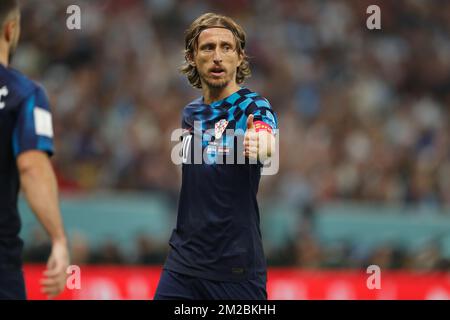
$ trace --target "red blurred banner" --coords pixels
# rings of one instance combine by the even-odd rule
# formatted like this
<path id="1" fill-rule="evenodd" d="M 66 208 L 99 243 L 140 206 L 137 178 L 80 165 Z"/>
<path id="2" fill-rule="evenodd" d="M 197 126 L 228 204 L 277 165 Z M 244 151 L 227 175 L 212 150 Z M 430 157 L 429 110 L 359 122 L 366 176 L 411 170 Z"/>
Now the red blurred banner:
<path id="1" fill-rule="evenodd" d="M 450 273 L 440 273 L 386 272 L 381 271 L 380 283 L 381 289 L 369 289 L 366 284 L 372 275 L 361 271 L 308 271 L 290 268 L 270 268 L 268 274 L 268 282 L 267 286 L 269 299 L 276 300 L 300 300 L 379 299 L 389 300 L 406 299 L 420 300 L 429 299 L 450 299 Z M 69 275 L 68 287 L 58 299 L 91 300 L 99 300 L 152 299 L 158 283 L 162 267 L 89 266 L 79 266 L 79 290 L 77 286 L 76 271 Z M 45 265 L 28 265 L 24 266 L 28 299 L 47 299 L 40 291 L 40 281 Z"/>

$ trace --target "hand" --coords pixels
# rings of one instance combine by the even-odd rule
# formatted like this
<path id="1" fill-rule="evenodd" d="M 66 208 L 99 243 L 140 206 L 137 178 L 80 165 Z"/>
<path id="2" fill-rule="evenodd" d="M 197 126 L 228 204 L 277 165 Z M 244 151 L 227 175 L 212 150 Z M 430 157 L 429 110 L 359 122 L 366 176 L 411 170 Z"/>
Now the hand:
<path id="1" fill-rule="evenodd" d="M 253 120 L 254 120 L 254 116 L 252 114 L 248 116 L 247 123 L 247 129 L 244 138 L 244 156 L 253 159 L 258 159 L 259 149 L 259 140 L 257 132 L 256 132 Z"/>
<path id="2" fill-rule="evenodd" d="M 64 241 L 55 241 L 52 246 L 52 251 L 47 263 L 47 268 L 44 273 L 44 277 L 41 281 L 42 288 L 42 292 L 46 294 L 49 298 L 53 298 L 60 294 L 64 289 L 66 285 L 67 274 L 66 271 L 69 265 L 69 255 L 67 245 Z"/>

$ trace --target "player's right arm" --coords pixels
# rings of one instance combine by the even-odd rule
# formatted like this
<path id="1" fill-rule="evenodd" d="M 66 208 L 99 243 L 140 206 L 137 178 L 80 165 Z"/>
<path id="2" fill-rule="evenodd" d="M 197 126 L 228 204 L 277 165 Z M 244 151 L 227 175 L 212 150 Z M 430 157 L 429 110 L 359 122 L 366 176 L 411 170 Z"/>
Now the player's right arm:
<path id="1" fill-rule="evenodd" d="M 247 119 L 247 129 L 244 138 L 244 156 L 254 159 L 257 159 L 263 163 L 268 159 L 272 157 L 276 151 L 276 139 L 273 130 L 278 129 L 277 119 L 273 112 L 269 102 L 265 99 L 260 99 L 247 107 L 250 113 Z"/>
<path id="2" fill-rule="evenodd" d="M 54 297 L 64 290 L 67 276 L 66 271 L 69 264 L 69 256 L 66 239 L 59 207 L 57 181 L 49 157 L 53 152 L 53 133 L 51 116 L 47 99 L 42 89 L 38 88 L 35 92 L 25 99 L 21 106 L 13 136 L 13 146 L 22 188 L 30 207 L 51 238 L 52 244 L 51 254 L 48 260 L 47 269 L 44 273 L 44 278 L 41 282 L 42 286 L 42 291 L 50 297 Z"/>

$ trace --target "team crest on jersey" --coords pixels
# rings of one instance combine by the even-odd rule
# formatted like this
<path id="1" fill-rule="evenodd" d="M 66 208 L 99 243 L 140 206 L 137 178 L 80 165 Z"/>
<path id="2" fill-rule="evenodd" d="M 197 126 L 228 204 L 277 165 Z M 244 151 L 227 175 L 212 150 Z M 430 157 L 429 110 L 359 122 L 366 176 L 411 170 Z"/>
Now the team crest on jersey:
<path id="1" fill-rule="evenodd" d="M 224 131 L 228 124 L 228 121 L 224 119 L 221 120 L 215 124 L 215 138 L 216 140 L 221 138 Z"/>

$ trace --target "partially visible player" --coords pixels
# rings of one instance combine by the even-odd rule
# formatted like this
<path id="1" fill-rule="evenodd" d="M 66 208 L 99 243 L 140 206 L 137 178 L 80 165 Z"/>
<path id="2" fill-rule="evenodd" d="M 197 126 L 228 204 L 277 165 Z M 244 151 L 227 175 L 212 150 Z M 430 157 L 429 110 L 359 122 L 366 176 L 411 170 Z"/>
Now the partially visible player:
<path id="1" fill-rule="evenodd" d="M 42 281 L 42 291 L 49 297 L 54 297 L 64 290 L 66 280 L 66 270 L 69 264 L 69 257 L 66 238 L 59 209 L 56 179 L 49 158 L 53 151 L 53 135 L 51 115 L 48 101 L 43 89 L 17 71 L 8 67 L 12 56 L 17 46 L 20 33 L 20 11 L 17 0 L 0 0 L 0 7 L 0 299 L 27 299 L 22 269 L 22 241 L 19 237 L 21 223 L 17 207 L 18 193 L 21 186 L 32 210 L 51 237 L 52 249 Z"/>
<path id="2" fill-rule="evenodd" d="M 259 222 L 260 220 L 257 196 L 263 161 L 273 155 L 276 146 L 274 133 L 278 126 L 276 117 L 267 99 L 245 87 L 239 86 L 250 74 L 249 64 L 244 50 L 246 39 L 243 29 L 229 17 L 208 13 L 197 18 L 187 30 L 185 41 L 186 62 L 182 70 L 192 85 L 202 91 L 203 96 L 188 104 L 183 111 L 182 126 L 188 133 L 183 138 L 182 186 L 180 194 L 177 223 L 170 240 L 170 249 L 154 299 L 243 299 L 262 300 L 267 299 L 266 286 L 266 262 L 263 249 Z M 195 163 L 195 150 L 198 143 L 207 161 Z M 238 131 L 245 133 L 242 144 L 236 145 Z M 223 157 L 237 160 L 240 156 L 244 161 L 219 161 Z M 234 131 L 236 135 L 227 135 L 225 130 Z"/>

